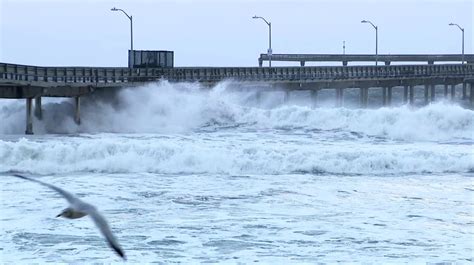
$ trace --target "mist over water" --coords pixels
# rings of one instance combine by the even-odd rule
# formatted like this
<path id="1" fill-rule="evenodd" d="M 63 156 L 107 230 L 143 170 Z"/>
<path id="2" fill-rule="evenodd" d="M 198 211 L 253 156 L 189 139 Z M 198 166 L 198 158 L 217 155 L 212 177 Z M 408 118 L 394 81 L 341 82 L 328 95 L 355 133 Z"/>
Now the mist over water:
<path id="1" fill-rule="evenodd" d="M 474 112 L 457 104 L 440 101 L 423 107 L 411 107 L 395 102 L 394 107 L 380 107 L 380 96 L 371 90 L 368 109 L 357 108 L 358 90 L 346 90 L 344 108 L 335 108 L 332 91 L 321 91 L 315 107 L 306 91 L 292 92 L 288 102 L 284 102 L 284 93 L 278 91 L 255 93 L 264 87 L 243 88 L 236 83 L 222 83 L 210 90 L 195 84 L 173 84 L 162 82 L 146 86 L 124 89 L 118 92 L 100 91 L 81 99 L 81 126 L 73 122 L 74 103 L 69 99 L 43 98 L 43 120 L 34 120 L 34 135 L 25 135 L 25 100 L 0 100 L 0 213 L 0 263 L 29 263 L 58 262 L 72 263 L 117 262 L 117 258 L 107 247 L 91 222 L 59 220 L 53 216 L 64 207 L 64 201 L 44 187 L 11 177 L 12 172 L 22 172 L 70 190 L 102 210 L 132 263 L 264 263 L 381 263 L 473 262 L 472 230 L 474 158 Z"/>
<path id="2" fill-rule="evenodd" d="M 241 91 L 234 89 L 227 83 L 222 83 L 213 89 L 205 89 L 196 84 L 173 84 L 163 82 L 141 87 L 124 89 L 117 93 L 100 93 L 91 97 L 84 97 L 81 106 L 81 126 L 76 125 L 73 120 L 74 103 L 67 99 L 43 99 L 43 120 L 34 120 L 34 134 L 97 133 L 189 133 L 212 127 L 216 129 L 230 127 L 252 130 L 271 129 L 341 130 L 401 140 L 439 141 L 458 139 L 472 140 L 474 136 L 474 111 L 443 101 L 420 108 L 412 108 L 406 105 L 401 105 L 394 107 L 365 109 L 328 107 L 334 103 L 330 100 L 318 101 L 321 106 L 315 108 L 306 95 L 298 92 L 291 93 L 290 101 L 284 104 L 282 92 L 263 92 L 258 100 L 256 94 L 257 88 L 252 91 Z M 0 134 L 23 134 L 25 127 L 25 111 L 24 100 L 0 100 Z"/>
<path id="3" fill-rule="evenodd" d="M 398 107 L 365 109 L 324 107 L 313 107 L 304 94 L 292 94 L 289 102 L 283 103 L 283 92 L 265 92 L 257 99 L 255 89 L 246 91 L 233 89 L 229 83 L 222 83 L 212 90 L 202 88 L 195 84 L 172 84 L 164 82 L 141 87 L 124 89 L 115 94 L 103 91 L 93 96 L 83 98 L 81 111 L 82 125 L 76 125 L 73 120 L 73 103 L 68 100 L 54 99 L 44 104 L 44 120 L 34 120 L 35 136 L 27 138 L 8 137 L 8 133 L 22 135 L 24 128 L 24 101 L 3 102 L 0 114 L 2 119 L 0 130 L 5 140 L 0 140 L 0 171 L 20 170 L 27 168 L 33 172 L 45 174 L 61 172 L 150 172 L 166 174 L 195 173 L 258 174 L 321 173 L 348 174 L 402 174 L 426 172 L 436 173 L 451 172 L 470 172 L 474 170 L 473 154 L 470 148 L 474 140 L 474 112 L 456 105 L 442 102 L 419 108 L 413 108 L 403 105 Z M 319 101 L 320 105 L 328 105 L 332 102 Z M 42 140 L 41 135 L 48 137 L 47 141 Z M 81 136 L 70 138 L 68 134 Z"/>

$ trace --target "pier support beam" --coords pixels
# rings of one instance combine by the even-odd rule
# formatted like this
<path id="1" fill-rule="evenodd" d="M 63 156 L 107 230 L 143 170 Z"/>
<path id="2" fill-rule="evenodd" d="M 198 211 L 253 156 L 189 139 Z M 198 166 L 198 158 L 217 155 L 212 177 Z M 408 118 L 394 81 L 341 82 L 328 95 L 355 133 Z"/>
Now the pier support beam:
<path id="1" fill-rule="evenodd" d="M 408 86 L 405 85 L 404 87 L 403 94 L 403 104 L 407 104 L 408 102 Z"/>
<path id="2" fill-rule="evenodd" d="M 446 83 L 444 86 L 444 98 L 447 99 L 448 97 L 448 89 L 449 91 L 448 86 Z"/>
<path id="3" fill-rule="evenodd" d="M 36 97 L 35 100 L 35 108 L 34 112 L 35 116 L 38 120 L 42 120 L 42 102 L 41 97 Z"/>
<path id="4" fill-rule="evenodd" d="M 290 96 L 290 92 L 289 90 L 285 90 L 284 92 L 284 96 L 283 103 L 286 104 L 289 102 Z"/>
<path id="5" fill-rule="evenodd" d="M 310 96 L 313 108 L 314 107 L 318 106 L 318 90 L 316 89 L 314 89 L 310 91 Z"/>
<path id="6" fill-rule="evenodd" d="M 426 106 L 429 102 L 429 87 L 430 86 L 426 85 L 424 87 L 424 103 Z"/>
<path id="7" fill-rule="evenodd" d="M 451 100 L 454 100 L 455 98 L 455 84 L 452 84 L 451 87 Z"/>
<path id="8" fill-rule="evenodd" d="M 29 135 L 33 134 L 33 129 L 32 110 L 32 98 L 26 98 L 26 127 L 25 134 Z"/>
<path id="9" fill-rule="evenodd" d="M 388 106 L 391 106 L 392 100 L 392 87 L 388 87 L 387 90 L 387 102 L 386 102 Z"/>
<path id="10" fill-rule="evenodd" d="M 473 83 L 469 83 L 470 97 L 469 95 L 471 109 L 474 109 L 474 88 Z"/>
<path id="11" fill-rule="evenodd" d="M 462 99 L 466 99 L 468 98 L 467 95 L 467 83 L 463 82 L 462 85 Z"/>
<path id="12" fill-rule="evenodd" d="M 81 124 L 80 113 L 80 97 L 75 97 L 75 109 L 74 120 L 77 125 L 80 125 Z"/>
<path id="13" fill-rule="evenodd" d="M 435 85 L 431 84 L 433 85 L 430 85 L 430 102 L 434 102 L 435 100 Z"/>
<path id="14" fill-rule="evenodd" d="M 360 88 L 360 103 L 361 107 L 366 108 L 368 104 L 368 88 Z"/>
<path id="15" fill-rule="evenodd" d="M 382 87 L 382 105 L 385 106 L 387 105 L 387 87 Z"/>
<path id="16" fill-rule="evenodd" d="M 262 92 L 261 91 L 257 91 L 255 96 L 257 105 L 261 103 Z"/>
<path id="17" fill-rule="evenodd" d="M 409 104 L 412 105 L 414 104 L 414 87 L 412 84 L 409 88 Z"/>
<path id="18" fill-rule="evenodd" d="M 340 88 L 336 89 L 336 107 L 342 107 L 343 105 L 343 90 L 344 92 L 343 88 Z"/>

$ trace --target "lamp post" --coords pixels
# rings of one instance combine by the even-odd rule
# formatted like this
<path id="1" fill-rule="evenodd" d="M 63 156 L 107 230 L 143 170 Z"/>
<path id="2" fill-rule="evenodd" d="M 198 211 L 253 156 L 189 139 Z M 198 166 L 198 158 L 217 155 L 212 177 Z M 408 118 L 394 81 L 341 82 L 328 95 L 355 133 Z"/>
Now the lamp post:
<path id="1" fill-rule="evenodd" d="M 131 43 L 131 47 L 132 61 L 129 66 L 131 68 L 133 68 L 134 60 L 133 40 L 133 17 L 128 15 L 124 10 L 113 7 L 111 10 L 112 11 L 120 11 L 128 17 L 130 21 L 130 29 Z"/>
<path id="2" fill-rule="evenodd" d="M 457 24 L 453 23 L 450 23 L 449 26 L 457 26 L 462 32 L 462 64 L 464 64 L 464 28 L 463 28 Z"/>
<path id="3" fill-rule="evenodd" d="M 269 57 L 269 67 L 271 67 L 271 58 L 272 54 L 271 41 L 271 22 L 268 22 L 265 18 L 258 16 L 254 16 L 253 19 L 261 19 L 268 25 L 269 29 L 269 48 L 267 52 L 267 53 Z"/>
<path id="4" fill-rule="evenodd" d="M 378 64 L 378 27 L 375 25 L 370 21 L 366 20 L 362 20 L 361 23 L 367 23 L 371 24 L 374 28 L 376 33 L 376 57 L 375 55 L 376 61 L 376 67 Z"/>

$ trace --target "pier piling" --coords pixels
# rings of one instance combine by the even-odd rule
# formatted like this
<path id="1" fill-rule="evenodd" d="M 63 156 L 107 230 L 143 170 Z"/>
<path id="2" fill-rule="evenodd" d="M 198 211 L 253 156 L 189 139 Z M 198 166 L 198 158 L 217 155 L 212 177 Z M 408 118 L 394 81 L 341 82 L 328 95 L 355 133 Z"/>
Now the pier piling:
<path id="1" fill-rule="evenodd" d="M 414 87 L 412 84 L 409 88 L 409 104 L 412 105 L 414 104 Z"/>
<path id="2" fill-rule="evenodd" d="M 283 101 L 285 105 L 286 104 L 289 102 L 290 98 L 290 92 L 289 90 L 285 90 L 284 93 L 284 97 Z"/>
<path id="3" fill-rule="evenodd" d="M 407 104 L 408 102 L 408 86 L 405 85 L 404 87 L 403 94 L 403 104 Z"/>
<path id="4" fill-rule="evenodd" d="M 35 100 L 35 110 L 34 112 L 35 116 L 38 120 L 42 120 L 42 101 L 41 97 L 36 97 Z"/>
<path id="5" fill-rule="evenodd" d="M 426 85 L 424 87 L 424 104 L 427 105 L 429 104 L 429 87 L 430 86 Z"/>
<path id="6" fill-rule="evenodd" d="M 343 89 L 341 88 L 337 88 L 336 91 L 336 105 L 337 107 L 341 107 L 343 104 Z"/>
<path id="7" fill-rule="evenodd" d="M 387 105 L 390 106 L 391 106 L 392 100 L 392 87 L 388 87 L 387 90 Z"/>
<path id="8" fill-rule="evenodd" d="M 318 90 L 316 89 L 314 89 L 310 91 L 310 96 L 313 107 L 319 106 L 318 105 Z"/>
<path id="9" fill-rule="evenodd" d="M 26 129 L 25 134 L 29 135 L 33 134 L 33 129 L 32 110 L 32 98 L 26 98 Z"/>
<path id="10" fill-rule="evenodd" d="M 80 97 L 75 97 L 75 109 L 74 120 L 77 125 L 80 125 L 81 124 L 80 113 Z"/>
<path id="11" fill-rule="evenodd" d="M 387 105 L 387 87 L 382 87 L 382 105 L 385 106 Z"/>
<path id="12" fill-rule="evenodd" d="M 470 96 L 469 97 L 470 101 L 470 105 L 473 110 L 474 108 L 474 88 L 473 83 L 469 83 Z"/>
<path id="13" fill-rule="evenodd" d="M 467 95 L 467 84 L 468 83 L 464 82 L 462 84 L 462 99 L 466 99 L 468 98 Z"/>
<path id="14" fill-rule="evenodd" d="M 434 102 L 435 100 L 435 85 L 431 84 L 430 87 L 430 102 Z"/>

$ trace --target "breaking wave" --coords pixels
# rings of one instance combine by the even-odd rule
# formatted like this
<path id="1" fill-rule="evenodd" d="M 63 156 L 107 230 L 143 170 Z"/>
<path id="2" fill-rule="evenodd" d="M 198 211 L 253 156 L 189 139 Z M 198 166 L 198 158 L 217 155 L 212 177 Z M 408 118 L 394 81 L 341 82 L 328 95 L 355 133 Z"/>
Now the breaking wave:
<path id="1" fill-rule="evenodd" d="M 402 140 L 448 141 L 455 139 L 465 139 L 472 140 L 474 136 L 474 111 L 452 104 L 441 102 L 418 108 L 411 108 L 405 105 L 391 108 L 365 109 L 358 109 L 323 107 L 314 108 L 306 100 L 307 96 L 301 93 L 292 95 L 289 103 L 283 105 L 283 94 L 279 92 L 264 92 L 258 100 L 255 91 L 238 91 L 235 84 L 222 83 L 212 90 L 203 89 L 196 84 L 172 84 L 163 82 L 142 87 L 125 89 L 115 94 L 105 93 L 100 96 L 84 98 L 81 113 L 82 123 L 79 127 L 73 120 L 73 103 L 68 100 L 52 100 L 44 99 L 44 120 L 34 120 L 34 134 L 69 133 L 188 133 L 212 126 L 216 129 L 230 127 L 239 127 L 249 129 L 276 129 L 341 130 Z M 23 134 L 25 125 L 24 100 L 1 100 L 0 105 L 0 134 Z"/>
<path id="2" fill-rule="evenodd" d="M 257 136 L 244 137 L 240 139 L 229 137 L 204 138 L 179 136 L 134 136 L 95 135 L 86 137 L 61 137 L 51 138 L 46 141 L 22 138 L 17 141 L 0 141 L 0 172 L 17 171 L 28 171 L 33 173 L 46 174 L 77 172 L 131 173 L 136 172 L 150 172 L 166 174 L 197 174 L 204 173 L 227 174 L 286 174 L 297 173 L 370 174 L 439 173 L 453 172 L 460 173 L 471 172 L 474 168 L 474 157 L 470 145 L 454 144 L 401 144 L 393 145 L 381 144 L 361 145 L 357 143 L 344 142 L 320 143 L 286 141 L 270 139 L 262 139 Z"/>

